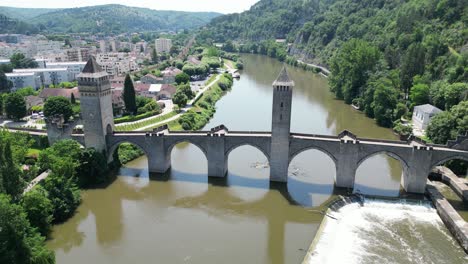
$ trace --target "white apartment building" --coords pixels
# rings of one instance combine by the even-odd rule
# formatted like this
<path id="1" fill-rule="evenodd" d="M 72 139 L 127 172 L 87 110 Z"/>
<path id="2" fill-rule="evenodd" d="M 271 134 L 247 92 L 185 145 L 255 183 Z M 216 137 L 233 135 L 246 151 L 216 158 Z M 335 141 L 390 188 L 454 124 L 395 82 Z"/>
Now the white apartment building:
<path id="1" fill-rule="evenodd" d="M 160 38 L 155 40 L 155 45 L 157 53 L 168 52 L 169 52 L 172 46 L 172 40 L 170 39 L 166 39 Z"/>
<path id="2" fill-rule="evenodd" d="M 34 78 L 39 78 L 39 86 L 34 87 L 37 89 L 41 86 L 48 86 L 52 84 L 58 84 L 61 82 L 68 82 L 70 81 L 67 68 L 37 68 L 35 69 L 15 69 L 14 68 L 13 73 L 32 73 L 37 76 Z"/>
<path id="3" fill-rule="evenodd" d="M 97 54 L 96 59 L 97 63 L 110 75 L 116 75 L 125 74 L 131 71 L 135 71 L 138 67 L 136 63 L 134 58 L 130 57 L 128 53 L 100 53 L 102 54 Z"/>
<path id="4" fill-rule="evenodd" d="M 11 81 L 13 85 L 12 90 L 13 91 L 29 86 L 34 88 L 35 90 L 39 89 L 40 85 L 40 78 L 35 73 L 31 72 L 25 72 L 21 73 L 16 72 L 12 73 L 5 73 L 6 76 L 9 81 Z"/>
<path id="5" fill-rule="evenodd" d="M 75 77 L 82 72 L 86 64 L 86 62 L 48 62 L 50 63 L 46 63 L 46 68 L 50 69 L 65 68 L 67 69 L 68 74 L 68 78 L 70 81 L 74 81 L 78 78 Z"/>

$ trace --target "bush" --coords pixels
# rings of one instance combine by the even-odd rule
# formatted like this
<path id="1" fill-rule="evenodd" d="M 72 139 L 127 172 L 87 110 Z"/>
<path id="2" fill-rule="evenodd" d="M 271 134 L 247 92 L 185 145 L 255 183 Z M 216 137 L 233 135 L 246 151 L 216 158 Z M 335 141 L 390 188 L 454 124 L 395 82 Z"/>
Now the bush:
<path id="1" fill-rule="evenodd" d="M 46 236 L 49 234 L 51 228 L 53 217 L 53 206 L 51 201 L 49 200 L 47 191 L 40 186 L 36 186 L 22 197 L 21 204 L 25 211 L 28 219 L 32 226 L 37 228 L 41 235 Z"/>
<path id="2" fill-rule="evenodd" d="M 140 148 L 132 144 L 128 143 L 124 143 L 119 146 L 117 153 L 118 153 L 118 158 L 121 164 L 125 164 L 132 160 L 133 160 L 145 154 Z"/>
<path id="3" fill-rule="evenodd" d="M 49 193 L 49 198 L 52 203 L 53 207 L 53 217 L 55 223 L 59 223 L 63 222 L 72 216 L 79 205 L 81 201 L 80 192 L 78 187 L 75 182 L 73 177 L 68 177 L 68 175 L 61 175 L 57 173 L 53 172 L 44 180 L 44 186 L 45 190 Z"/>

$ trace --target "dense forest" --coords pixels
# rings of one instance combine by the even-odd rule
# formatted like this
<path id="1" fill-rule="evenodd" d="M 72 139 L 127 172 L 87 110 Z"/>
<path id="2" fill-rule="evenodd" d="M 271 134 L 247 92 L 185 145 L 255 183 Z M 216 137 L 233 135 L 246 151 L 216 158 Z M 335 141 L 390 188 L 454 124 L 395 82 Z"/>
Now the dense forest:
<path id="1" fill-rule="evenodd" d="M 441 144 L 468 130 L 468 111 L 466 102 L 468 94 L 468 7 L 465 0 L 375 0 L 369 1 L 347 0 L 308 0 L 304 1 L 282 0 L 262 0 L 244 13 L 225 16 L 214 19 L 199 35 L 198 40 L 205 43 L 221 42 L 226 43 L 225 50 L 258 53 L 271 56 L 298 66 L 297 60 L 324 65 L 332 71 L 329 81 L 331 90 L 338 98 L 355 105 L 368 116 L 375 119 L 380 126 L 394 127 L 399 131 L 407 130 L 401 126 L 400 119 L 410 119 L 414 106 L 429 103 L 447 111 L 433 120 L 427 132 L 428 140 Z M 274 39 L 287 39 L 285 44 L 277 43 Z"/>
<path id="2" fill-rule="evenodd" d="M 212 19 L 220 15 L 220 14 L 212 12 L 191 12 L 169 11 L 161 11 L 144 8 L 131 7 L 120 5 L 102 5 L 98 6 L 64 9 L 29 9 L 5 7 L 0 7 L 0 13 L 8 14 L 9 18 L 14 20 L 37 28 L 44 33 L 94 33 L 113 34 L 129 32 L 178 30 L 185 29 L 192 29 L 197 28 L 206 24 Z M 6 28 L 0 26 L 0 33 L 5 33 Z"/>

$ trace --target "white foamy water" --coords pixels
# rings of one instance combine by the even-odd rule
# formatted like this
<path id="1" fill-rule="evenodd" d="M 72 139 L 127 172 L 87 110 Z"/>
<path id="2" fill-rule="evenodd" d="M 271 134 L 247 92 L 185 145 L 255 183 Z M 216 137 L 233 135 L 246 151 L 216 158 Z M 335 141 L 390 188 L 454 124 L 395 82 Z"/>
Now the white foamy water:
<path id="1" fill-rule="evenodd" d="M 376 201 L 365 201 L 362 207 L 356 203 L 345 206 L 331 215 L 337 219 L 327 218 L 322 232 L 319 236 L 318 242 L 313 251 L 308 253 L 305 263 L 318 263 L 322 264 L 331 263 L 377 263 L 381 264 L 388 263 L 419 263 L 423 264 L 434 263 L 467 263 L 468 259 L 464 252 L 446 228 L 434 208 L 428 204 L 421 205 L 398 202 Z"/>

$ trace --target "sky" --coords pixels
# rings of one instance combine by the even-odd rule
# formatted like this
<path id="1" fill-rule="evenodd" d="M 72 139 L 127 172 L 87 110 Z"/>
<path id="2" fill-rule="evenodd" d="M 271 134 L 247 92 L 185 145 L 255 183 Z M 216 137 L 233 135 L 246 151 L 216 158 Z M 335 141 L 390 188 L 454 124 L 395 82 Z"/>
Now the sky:
<path id="1" fill-rule="evenodd" d="M 69 1 L 59 0 L 0 0 L 0 6 L 5 6 L 31 8 L 68 8 L 108 4 L 120 4 L 129 6 L 142 7 L 160 10 L 196 11 L 211 11 L 228 14 L 229 13 L 241 12 L 247 10 L 259 0 L 132 0 L 78 0 L 80 1 L 73 0 Z"/>

